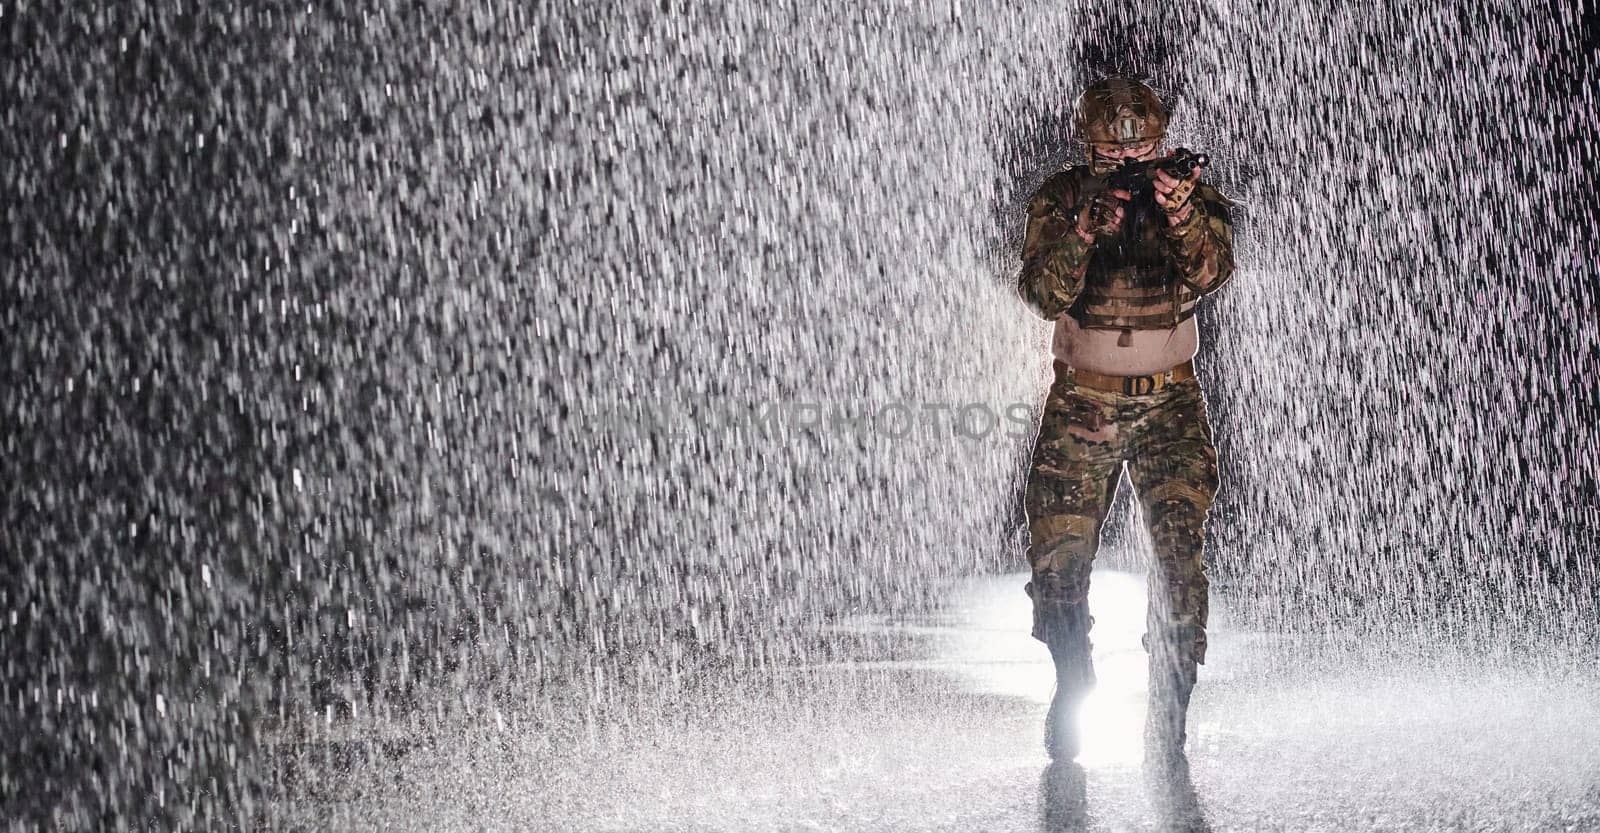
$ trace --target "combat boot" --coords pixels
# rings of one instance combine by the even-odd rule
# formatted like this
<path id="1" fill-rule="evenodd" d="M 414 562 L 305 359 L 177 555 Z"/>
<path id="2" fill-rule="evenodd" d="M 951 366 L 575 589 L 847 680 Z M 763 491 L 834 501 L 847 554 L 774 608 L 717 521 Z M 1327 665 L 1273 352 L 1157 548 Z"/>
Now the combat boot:
<path id="1" fill-rule="evenodd" d="M 1046 719 L 1045 744 L 1048 753 L 1053 760 L 1064 761 L 1075 759 L 1080 749 L 1078 722 L 1079 709 L 1095 682 L 1087 638 L 1080 640 L 1063 640 L 1067 644 L 1051 643 L 1050 647 L 1056 670 L 1056 681 L 1051 703 Z"/>
<path id="2" fill-rule="evenodd" d="M 1079 751 L 1078 714 L 1081 704 L 1095 683 L 1092 661 L 1092 646 L 1087 635 L 1094 620 L 1089 616 L 1086 601 L 1066 602 L 1053 599 L 1036 585 L 1049 583 L 1047 576 L 1045 582 L 1036 581 L 1028 585 L 1028 592 L 1034 599 L 1035 624 L 1034 635 L 1046 643 L 1050 651 L 1055 669 L 1055 687 L 1045 723 L 1044 744 L 1052 760 L 1063 761 L 1074 759 Z"/>
<path id="3" fill-rule="evenodd" d="M 1159 775 L 1177 778 L 1187 773 L 1187 760 L 1184 749 L 1186 741 L 1186 715 L 1197 676 L 1197 663 L 1172 635 L 1165 635 L 1153 645 L 1147 635 L 1146 643 L 1149 659 L 1149 693 L 1145 735 L 1146 764 Z"/>

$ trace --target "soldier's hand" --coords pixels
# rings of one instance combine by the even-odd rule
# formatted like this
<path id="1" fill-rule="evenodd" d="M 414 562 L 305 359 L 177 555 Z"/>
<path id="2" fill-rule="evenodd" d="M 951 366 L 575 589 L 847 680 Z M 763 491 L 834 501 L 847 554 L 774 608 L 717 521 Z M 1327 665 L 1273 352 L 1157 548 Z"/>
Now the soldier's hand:
<path id="1" fill-rule="evenodd" d="M 1100 238 L 1114 235 L 1120 232 L 1125 214 L 1125 205 L 1132 197 L 1131 193 L 1123 189 L 1101 191 L 1080 211 L 1076 231 L 1086 241 L 1091 243 Z"/>
<path id="2" fill-rule="evenodd" d="M 1187 218 L 1193 207 L 1191 197 L 1201 175 L 1201 167 L 1196 165 L 1189 177 L 1180 179 L 1159 168 L 1155 168 L 1155 178 L 1153 183 L 1156 194 L 1155 198 L 1158 205 L 1166 215 L 1170 225 L 1178 225 Z"/>

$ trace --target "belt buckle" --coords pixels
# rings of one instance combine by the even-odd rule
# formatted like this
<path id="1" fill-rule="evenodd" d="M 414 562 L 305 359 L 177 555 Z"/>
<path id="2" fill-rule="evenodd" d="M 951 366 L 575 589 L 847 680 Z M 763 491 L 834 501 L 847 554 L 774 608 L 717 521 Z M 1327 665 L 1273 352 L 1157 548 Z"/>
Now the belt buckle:
<path id="1" fill-rule="evenodd" d="M 1158 374 L 1123 377 L 1122 388 L 1125 395 L 1142 395 L 1152 393 L 1171 384 L 1173 379 L 1174 369 L 1169 369 Z"/>

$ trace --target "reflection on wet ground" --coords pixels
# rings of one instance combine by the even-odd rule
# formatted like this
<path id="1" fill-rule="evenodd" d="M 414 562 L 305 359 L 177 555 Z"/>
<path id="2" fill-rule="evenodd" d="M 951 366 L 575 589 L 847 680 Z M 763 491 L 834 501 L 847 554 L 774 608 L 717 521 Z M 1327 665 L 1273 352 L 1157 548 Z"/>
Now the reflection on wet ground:
<path id="1" fill-rule="evenodd" d="M 658 703 L 641 691 L 632 704 L 602 719 L 532 727 L 513 720 L 444 742 L 349 758 L 310 790 L 290 791 L 277 802 L 278 823 L 358 830 L 936 831 L 1131 830 L 1600 830 L 1600 677 L 1549 663 L 1539 671 L 1509 663 L 1394 663 L 1316 658 L 1289 642 L 1219 626 L 1191 708 L 1190 769 L 1162 779 L 1143 773 L 1139 756 L 1145 664 L 1138 640 L 1144 616 L 1144 582 L 1134 575 L 1103 570 L 1094 576 L 1094 637 L 1099 688 L 1084 708 L 1084 752 L 1077 763 L 1051 764 L 1043 753 L 1041 730 L 1051 677 L 1046 651 L 1027 636 L 1028 612 L 1020 575 L 972 580 L 939 615 L 899 621 L 857 620 L 844 629 L 906 637 L 904 654 L 888 660 L 836 662 L 788 671 L 775 680 L 733 682 L 696 702 Z"/>

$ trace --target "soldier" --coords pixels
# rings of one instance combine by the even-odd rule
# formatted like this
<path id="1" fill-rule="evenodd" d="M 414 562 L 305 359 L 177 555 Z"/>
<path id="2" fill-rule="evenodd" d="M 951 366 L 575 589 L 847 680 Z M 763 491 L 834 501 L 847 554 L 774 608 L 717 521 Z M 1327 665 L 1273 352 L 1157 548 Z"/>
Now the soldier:
<path id="1" fill-rule="evenodd" d="M 1123 222 L 1133 216 L 1130 190 L 1110 189 L 1103 178 L 1127 161 L 1160 157 L 1168 115 L 1154 91 L 1134 79 L 1110 78 L 1089 86 L 1077 102 L 1076 129 L 1087 150 L 1088 164 L 1069 167 L 1047 179 L 1030 199 L 1018 290 L 1028 306 L 1055 326 L 1052 344 L 1055 377 L 1047 397 L 1026 487 L 1034 637 L 1046 643 L 1056 667 L 1056 688 L 1046 722 L 1045 744 L 1052 758 L 1065 761 L 1077 755 L 1076 709 L 1094 682 L 1086 596 L 1101 527 L 1125 465 L 1155 545 L 1156 575 L 1144 645 L 1150 662 L 1150 706 L 1145 732 L 1147 762 L 1170 768 L 1184 763 L 1185 716 L 1197 669 L 1205 657 L 1208 583 L 1202 555 L 1204 523 L 1218 487 L 1217 460 L 1204 397 L 1193 367 L 1199 336 L 1193 313 L 1199 299 L 1224 287 L 1233 272 L 1229 200 L 1200 179 L 1200 168 L 1181 179 L 1158 170 L 1153 181 L 1157 209 L 1149 222 L 1123 236 Z"/>

